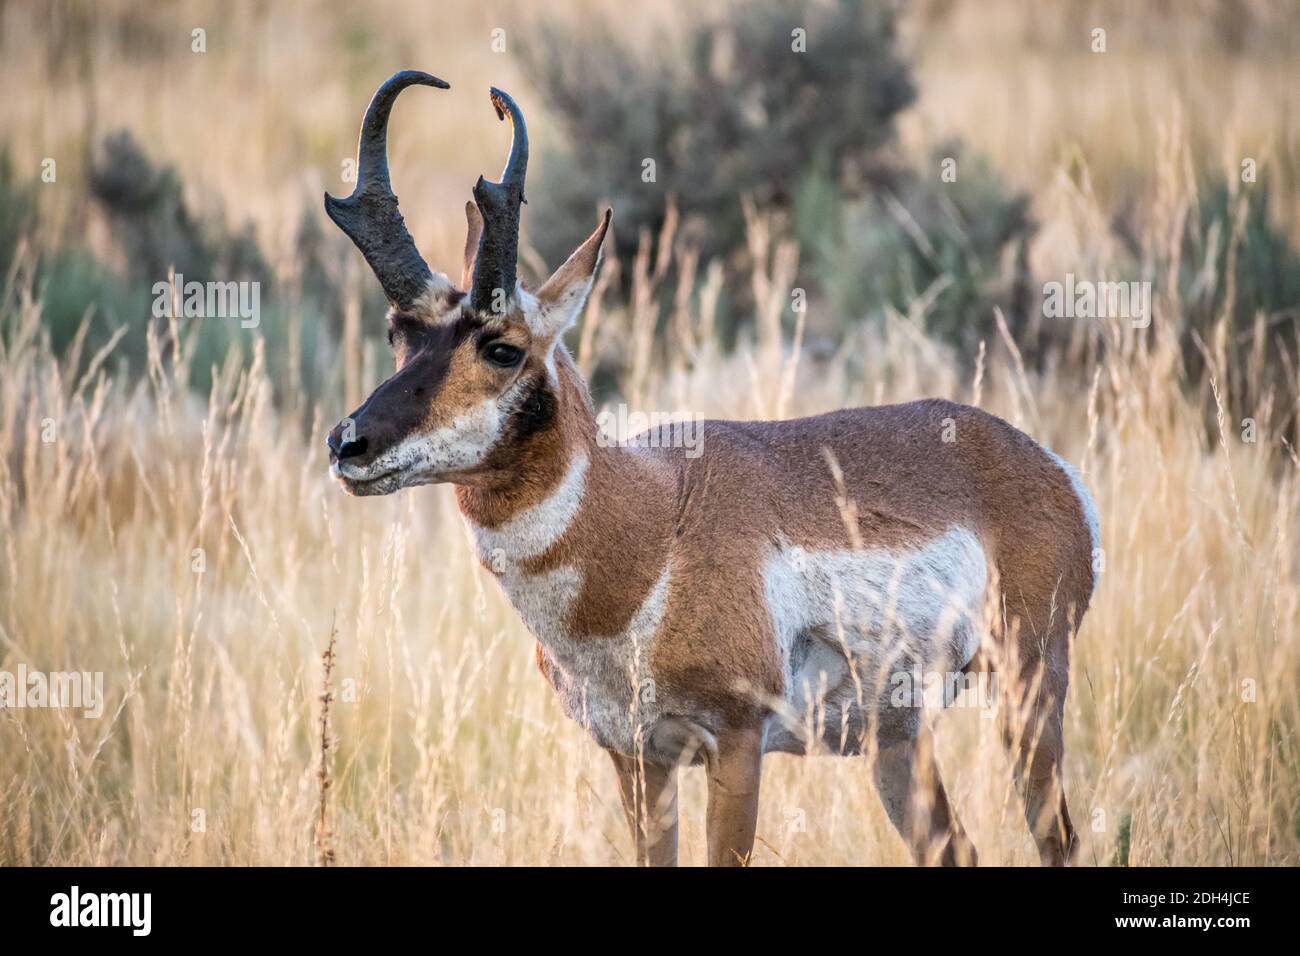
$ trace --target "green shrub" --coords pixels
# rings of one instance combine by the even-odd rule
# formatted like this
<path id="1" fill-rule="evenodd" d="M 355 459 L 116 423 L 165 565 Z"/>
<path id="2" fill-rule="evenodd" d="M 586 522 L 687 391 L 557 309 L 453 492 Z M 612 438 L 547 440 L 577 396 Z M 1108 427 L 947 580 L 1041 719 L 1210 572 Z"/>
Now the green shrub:
<path id="1" fill-rule="evenodd" d="M 22 237 L 30 227 L 35 211 L 35 193 L 33 184 L 19 182 L 16 178 L 8 148 L 0 149 L 0 265 L 7 266 L 12 261 Z"/>
<path id="2" fill-rule="evenodd" d="M 34 285 L 41 302 L 42 323 L 57 355 L 65 351 L 89 316 L 85 361 L 122 325 L 133 326 L 114 351 L 128 373 L 141 374 L 145 364 L 147 322 L 166 322 L 154 317 L 155 284 L 167 281 L 171 269 L 189 281 L 259 282 L 259 326 L 245 329 L 237 318 L 181 320 L 198 324 L 185 330 L 193 348 L 190 383 L 200 391 L 209 387 L 211 367 L 221 365 L 233 347 L 248 357 L 259 339 L 265 341 L 267 361 L 277 382 L 301 381 L 310 392 L 325 385 L 318 357 L 330 339 L 337 340 L 342 318 L 342 294 L 336 283 L 345 240 L 322 234 L 308 216 L 296 240 L 300 277 L 292 305 L 286 303 L 251 227 L 231 229 L 219 210 L 197 214 L 186 205 L 181 177 L 172 168 L 154 163 L 127 131 L 110 135 L 102 144 L 85 180 L 86 192 L 78 201 L 104 215 L 122 267 L 119 271 L 94 256 L 80 234 L 42 238 L 47 244 L 33 250 Z M 9 274 L 22 237 L 32 234 L 38 214 L 36 183 L 19 181 L 6 152 L 0 150 L 0 276 Z M 289 377 L 289 308 L 296 309 L 300 322 L 300 369 Z"/>
<path id="3" fill-rule="evenodd" d="M 892 5 L 845 0 L 823 3 L 750 0 L 694 16 L 681 39 L 668 31 L 650 43 L 633 45 L 606 23 L 541 24 L 522 50 L 522 60 L 564 129 L 563 146 L 542 165 L 543 174 L 529 192 L 540 224 L 532 236 L 545 257 L 558 261 L 579 232 L 589 231 L 595 202 L 608 199 L 618 209 L 620 256 L 633 253 L 641 228 L 658 231 L 670 194 L 690 219 L 691 236 L 705 256 L 725 254 L 744 245 L 741 196 L 751 194 L 762 209 L 790 208 L 799 183 L 814 169 L 849 195 L 857 195 L 892 172 L 881 148 L 892 139 L 894 117 L 916 97 L 910 69 L 897 53 Z M 644 182 L 646 160 L 654 162 L 654 182 Z M 798 30 L 804 31 L 807 52 L 798 52 Z"/>
<path id="4" fill-rule="evenodd" d="M 964 157 L 955 143 L 936 150 L 925 172 L 899 174 L 893 188 L 854 200 L 840 195 L 834 185 L 815 174 L 805 179 L 796 204 L 796 236 L 811 257 L 817 279 L 836 314 L 851 322 L 875 316 L 887 306 L 902 311 L 933 287 L 937 292 L 925 317 L 928 332 L 967 348 L 995 334 L 992 306 L 1000 305 L 1012 318 L 1029 307 L 1016 292 L 1024 283 L 1007 251 L 1026 241 L 1032 231 L 1026 196 L 1009 191 L 983 160 Z M 939 178 L 942 161 L 956 159 L 957 180 L 946 183 Z"/>
<path id="5" fill-rule="evenodd" d="M 893 4 L 838 0 L 826 3 L 747 0 L 690 22 L 680 43 L 670 33 L 635 45 L 604 23 L 540 25 L 535 40 L 523 50 L 523 60 L 562 126 L 566 145 L 549 155 L 530 193 L 538 225 L 531 236 L 545 257 L 556 262 L 590 226 L 597 201 L 611 201 L 617 208 L 619 256 L 633 255 L 642 230 L 659 231 L 671 194 L 683 215 L 682 235 L 705 256 L 728 263 L 727 297 L 735 313 L 720 317 L 723 330 L 751 312 L 742 197 L 751 195 L 759 208 L 784 215 L 802 249 L 800 279 L 828 301 L 841 322 L 858 322 L 891 306 L 904 309 L 942 275 L 949 282 L 928 316 L 931 330 L 964 344 L 991 331 L 993 303 L 1015 311 L 1014 277 L 1003 274 L 1008 248 L 1030 234 L 1026 197 L 1011 194 L 983 162 L 963 160 L 957 183 L 941 183 L 937 156 L 926 171 L 900 170 L 890 151 L 896 116 L 916 98 L 910 68 L 897 51 Z M 654 160 L 654 182 L 643 182 L 644 161 Z M 801 29 L 807 52 L 796 52 Z"/>
<path id="6" fill-rule="evenodd" d="M 1300 257 L 1285 231 L 1273 223 L 1270 212 L 1270 180 L 1262 176 L 1256 183 L 1239 186 L 1245 211 L 1231 276 L 1233 326 L 1238 331 L 1248 330 L 1258 311 L 1274 319 L 1287 312 L 1294 314 L 1300 303 Z M 1199 222 L 1189 228 L 1180 281 L 1200 327 L 1216 318 L 1225 307 L 1229 284 L 1229 236 L 1232 231 L 1236 200 L 1226 180 L 1219 177 L 1202 186 Z M 1204 238 L 1214 235 L 1218 240 L 1213 253 L 1215 274 L 1223 278 L 1208 286 L 1195 280 L 1204 265 Z"/>
<path id="7" fill-rule="evenodd" d="M 1272 220 L 1270 205 L 1270 181 L 1262 176 L 1256 183 L 1239 185 L 1235 192 L 1221 175 L 1201 184 L 1197 216 L 1188 217 L 1178 265 L 1179 296 L 1188 325 L 1182 330 L 1183 360 L 1189 380 L 1198 381 L 1206 365 L 1201 342 L 1214 349 L 1216 324 L 1226 318 L 1228 333 L 1223 341 L 1225 369 L 1218 382 L 1231 406 L 1252 410 L 1260 408 L 1274 387 L 1286 394 L 1294 380 L 1300 320 L 1300 256 L 1286 232 Z M 1216 411 L 1207 401 L 1207 421 L 1217 430 Z M 1255 328 L 1261 319 L 1265 338 L 1257 351 Z"/>

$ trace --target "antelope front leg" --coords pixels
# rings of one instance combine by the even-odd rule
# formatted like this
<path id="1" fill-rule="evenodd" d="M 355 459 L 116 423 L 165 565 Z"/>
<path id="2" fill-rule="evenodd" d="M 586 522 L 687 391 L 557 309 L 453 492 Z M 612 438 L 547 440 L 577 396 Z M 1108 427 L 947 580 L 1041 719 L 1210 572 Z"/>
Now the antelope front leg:
<path id="1" fill-rule="evenodd" d="M 710 866 L 739 866 L 748 865 L 755 836 L 760 785 L 762 750 L 762 735 L 761 726 L 727 731 L 717 737 L 717 752 L 708 762 L 707 844 Z"/>
<path id="2" fill-rule="evenodd" d="M 617 772 L 621 799 L 634 843 L 637 866 L 671 867 L 677 865 L 678 822 L 676 768 L 658 766 L 609 750 Z"/>

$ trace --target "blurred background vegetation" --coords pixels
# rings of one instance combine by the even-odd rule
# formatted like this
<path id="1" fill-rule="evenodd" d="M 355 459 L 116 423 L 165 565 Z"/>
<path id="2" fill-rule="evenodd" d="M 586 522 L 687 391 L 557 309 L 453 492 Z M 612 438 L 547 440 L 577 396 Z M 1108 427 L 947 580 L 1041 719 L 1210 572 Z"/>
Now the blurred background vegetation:
<path id="1" fill-rule="evenodd" d="M 521 272 L 534 281 L 591 231 L 602 203 L 615 204 L 613 254 L 571 342 L 601 406 L 769 419 L 934 395 L 969 401 L 1003 417 L 1077 464 L 1100 509 L 1106 571 L 1071 661 L 1066 782 L 1091 864 L 1294 864 L 1300 860 L 1300 531 L 1300 363 L 1294 342 L 1300 289 L 1300 4 L 1294 0 L 922 0 L 900 5 L 813 0 L 630 4 L 623 0 L 397 0 L 0 2 L 0 665 L 105 671 L 110 720 L 81 722 L 54 708 L 15 711 L 0 726 L 0 863 L 303 863 L 321 858 L 320 650 L 337 629 L 340 679 L 355 679 L 360 696 L 333 709 L 332 829 L 340 863 L 607 863 L 627 858 L 626 833 L 607 759 L 561 712 L 535 670 L 526 629 L 472 553 L 450 489 L 353 500 L 328 482 L 322 432 L 390 370 L 378 283 L 322 212 L 322 192 L 345 193 L 360 117 L 375 87 L 397 68 L 420 67 L 448 79 L 452 91 L 410 90 L 396 105 L 389 143 L 395 183 L 408 224 L 432 266 L 458 273 L 470 184 L 501 169 L 510 137 L 487 103 L 488 85 L 506 87 L 526 109 L 534 142 Z M 760 863 L 903 863 L 907 855 L 854 761 L 774 760 L 764 767 Z M 996 723 L 960 706 L 938 715 L 940 762 L 986 863 L 1037 860 L 1010 796 Z M 1152 282 L 1152 325 L 1044 318 L 1042 285 L 1067 275 Z M 262 283 L 260 326 L 229 319 L 153 321 L 151 290 L 174 270 L 190 279 Z M 683 775 L 683 860 L 703 859 L 703 777 Z M 807 829 L 790 827 L 789 807 L 809 808 Z"/>
<path id="2" fill-rule="evenodd" d="M 738 0 L 696 11 L 683 4 L 633 13 L 612 2 L 573 0 L 546 7 L 503 1 L 440 11 L 415 2 L 269 4 L 66 2 L 0 4 L 0 77 L 24 94 L 0 102 L 0 274 L 34 277 L 53 346 L 68 349 L 84 321 L 89 347 L 149 321 L 150 289 L 173 269 L 191 279 L 261 281 L 261 327 L 207 320 L 196 345 L 194 386 L 204 388 L 234 346 L 246 357 L 260 339 L 281 389 L 297 398 L 373 374 L 382 332 L 379 289 L 320 211 L 320 192 L 351 189 L 341 178 L 369 92 L 398 67 L 427 68 L 452 82 L 452 93 L 410 95 L 398 109 L 391 138 L 395 177 L 408 222 L 430 261 L 454 274 L 463 227 L 459 209 L 477 173 L 496 174 L 506 147 L 483 94 L 489 82 L 510 88 L 526 107 L 537 148 L 530 177 L 526 273 L 554 266 L 589 229 L 602 202 L 616 207 L 615 269 L 644 249 L 668 263 L 692 263 L 683 294 L 699 296 L 716 263 L 716 325 L 727 343 L 747 335 L 756 315 L 745 207 L 760 210 L 776 240 L 793 243 L 798 265 L 792 283 L 808 295 L 808 343 L 832 349 L 850 326 L 917 309 L 926 329 L 966 355 L 993 338 L 998 309 L 1030 363 L 1070 362 L 1085 352 L 1077 327 L 1042 322 L 1042 283 L 1074 271 L 1080 278 L 1150 280 L 1179 302 L 1187 365 L 1200 363 L 1204 332 L 1231 301 L 1230 353 L 1240 362 L 1257 321 L 1280 373 L 1293 353 L 1300 282 L 1299 126 L 1300 3 L 1247 0 L 1131 3 L 1094 0 L 1049 9 L 1031 0 L 926 0 L 904 5 L 846 0 Z M 1143 227 L 1159 210 L 1163 163 L 1188 180 L 1198 201 L 1183 219 L 1158 224 L 1174 255 L 1160 258 Z M 1087 214 L 1117 276 L 1062 239 L 1059 226 Z M 145 337 L 127 333 L 113 355 L 124 375 L 142 371 Z M 611 294 L 631 296 L 631 269 L 620 269 Z M 672 242 L 676 258 L 647 244 L 656 237 Z M 665 265 L 663 279 L 681 285 L 680 265 Z M 1256 181 L 1242 183 L 1243 161 L 1254 161 Z M 1094 52 L 1096 28 L 1105 30 L 1105 52 Z M 655 323 L 668 328 L 668 303 Z"/>

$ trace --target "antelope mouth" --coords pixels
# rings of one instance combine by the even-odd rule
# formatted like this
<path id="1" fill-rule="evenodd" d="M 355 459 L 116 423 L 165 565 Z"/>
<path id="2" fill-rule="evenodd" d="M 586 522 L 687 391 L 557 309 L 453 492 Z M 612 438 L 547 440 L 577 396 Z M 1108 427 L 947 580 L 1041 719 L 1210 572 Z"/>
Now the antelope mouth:
<path id="1" fill-rule="evenodd" d="M 354 475 L 344 472 L 336 460 L 330 467 L 330 474 L 350 496 L 372 496 L 389 494 L 398 490 L 406 485 L 408 476 L 407 470 L 397 469 L 377 475 Z"/>

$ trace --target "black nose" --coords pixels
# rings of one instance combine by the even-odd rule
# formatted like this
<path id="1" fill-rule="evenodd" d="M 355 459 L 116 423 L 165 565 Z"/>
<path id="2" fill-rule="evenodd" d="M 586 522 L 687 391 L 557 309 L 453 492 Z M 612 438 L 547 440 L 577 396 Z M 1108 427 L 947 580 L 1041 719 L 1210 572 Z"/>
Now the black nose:
<path id="1" fill-rule="evenodd" d="M 340 460 L 364 454 L 368 446 L 367 440 L 363 437 L 354 440 L 343 442 L 339 436 L 332 432 L 327 437 L 327 444 L 335 457 Z"/>

